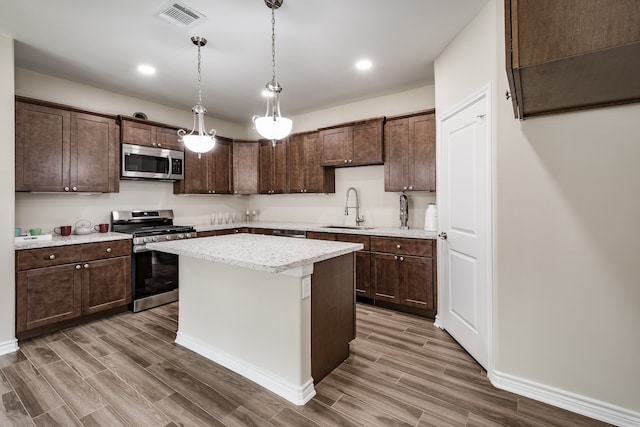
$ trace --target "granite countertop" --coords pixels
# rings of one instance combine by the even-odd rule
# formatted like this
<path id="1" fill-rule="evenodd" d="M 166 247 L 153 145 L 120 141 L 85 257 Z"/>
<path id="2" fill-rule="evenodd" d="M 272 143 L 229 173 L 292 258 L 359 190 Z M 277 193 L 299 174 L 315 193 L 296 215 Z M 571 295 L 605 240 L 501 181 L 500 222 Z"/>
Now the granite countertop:
<path id="1" fill-rule="evenodd" d="M 321 232 L 351 234 L 365 235 L 385 237 L 396 237 L 426 239 L 437 239 L 438 232 L 434 231 L 428 231 L 418 228 L 402 230 L 396 227 L 365 227 L 357 229 L 343 228 L 330 228 L 323 224 L 288 222 L 239 222 L 237 223 L 218 225 L 211 225 L 205 224 L 195 225 L 196 231 L 208 231 L 235 228 L 241 228 L 245 227 L 252 228 L 265 228 L 278 229 L 297 230 Z"/>
<path id="2" fill-rule="evenodd" d="M 101 233 L 96 232 L 84 235 L 76 235 L 62 236 L 54 235 L 51 240 L 43 241 L 34 241 L 18 242 L 14 243 L 14 249 L 19 250 L 50 247 L 69 245 L 91 243 L 96 243 L 106 241 L 130 239 L 132 238 L 131 234 L 119 233 L 115 232 Z"/>
<path id="3" fill-rule="evenodd" d="M 343 255 L 363 249 L 363 244 L 358 244 L 332 241 L 300 239 L 241 233 L 212 237 L 168 242 L 148 243 L 147 247 L 159 251 L 242 267 L 269 272 L 277 273 Z"/>

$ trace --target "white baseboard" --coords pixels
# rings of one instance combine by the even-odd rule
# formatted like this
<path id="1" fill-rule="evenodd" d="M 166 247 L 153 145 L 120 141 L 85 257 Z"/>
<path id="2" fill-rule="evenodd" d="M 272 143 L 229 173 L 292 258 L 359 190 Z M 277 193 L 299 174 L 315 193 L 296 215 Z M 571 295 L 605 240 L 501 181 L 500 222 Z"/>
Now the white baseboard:
<path id="1" fill-rule="evenodd" d="M 178 331 L 175 342 L 235 372 L 275 393 L 294 404 L 299 405 L 304 405 L 316 394 L 313 382 L 313 379 L 309 379 L 304 385 L 298 386 L 273 375 L 263 369 L 236 358 L 229 354 L 217 349 Z"/>
<path id="2" fill-rule="evenodd" d="M 564 409 L 618 426 L 623 427 L 640 426 L 640 413 L 604 402 L 553 387 L 503 373 L 494 370 L 489 377 L 495 387 L 505 390 Z"/>
<path id="3" fill-rule="evenodd" d="M 0 343 L 0 355 L 2 355 L 14 352 L 19 350 L 18 343 L 17 339 L 13 339 L 5 342 Z"/>

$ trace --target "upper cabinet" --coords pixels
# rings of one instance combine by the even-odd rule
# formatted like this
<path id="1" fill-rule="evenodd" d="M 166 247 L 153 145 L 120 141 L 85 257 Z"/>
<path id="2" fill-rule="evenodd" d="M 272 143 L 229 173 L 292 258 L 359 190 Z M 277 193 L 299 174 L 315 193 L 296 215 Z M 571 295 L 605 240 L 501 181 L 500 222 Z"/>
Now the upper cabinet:
<path id="1" fill-rule="evenodd" d="M 320 139 L 322 146 L 322 166 L 356 166 L 382 164 L 384 160 L 383 155 L 383 130 L 384 118 L 377 118 L 364 121 L 348 123 L 320 129 Z"/>
<path id="2" fill-rule="evenodd" d="M 185 150 L 185 175 L 184 179 L 174 183 L 174 194 L 232 194 L 233 190 L 233 151 L 232 140 L 220 136 L 216 136 L 216 143 L 214 147 L 211 151 L 204 153 L 199 158 L 197 153 L 189 150 Z"/>
<path id="3" fill-rule="evenodd" d="M 259 193 L 264 194 L 286 193 L 286 188 L 287 146 L 286 142 L 279 142 L 273 145 L 271 141 L 263 140 L 259 142 Z"/>
<path id="4" fill-rule="evenodd" d="M 286 141 L 287 147 L 287 191 L 290 193 L 335 193 L 335 170 L 332 168 L 326 168 L 321 165 L 322 146 L 320 142 L 318 130 L 313 132 L 297 133 L 289 136 Z"/>
<path id="5" fill-rule="evenodd" d="M 506 66 L 515 117 L 522 119 L 533 116 L 636 102 L 640 101 L 640 20 L 638 0 L 505 0 Z"/>
<path id="6" fill-rule="evenodd" d="M 436 191 L 436 148 L 435 109 L 412 114 L 388 118 L 384 126 L 385 170 L 385 191 L 391 192 L 396 191 Z"/>
<path id="7" fill-rule="evenodd" d="M 157 123 L 125 116 L 119 116 L 121 123 L 121 142 L 130 144 L 184 151 L 184 147 L 182 143 L 178 141 L 177 128 Z"/>
<path id="8" fill-rule="evenodd" d="M 26 98 L 16 97 L 15 114 L 15 191 L 70 192 L 115 192 L 119 191 L 118 142 L 119 129 L 115 117 L 78 110 L 71 107 Z"/>
<path id="9" fill-rule="evenodd" d="M 258 193 L 259 149 L 259 145 L 257 141 L 249 141 L 233 140 L 233 182 L 234 194 L 243 194 L 245 195 Z"/>

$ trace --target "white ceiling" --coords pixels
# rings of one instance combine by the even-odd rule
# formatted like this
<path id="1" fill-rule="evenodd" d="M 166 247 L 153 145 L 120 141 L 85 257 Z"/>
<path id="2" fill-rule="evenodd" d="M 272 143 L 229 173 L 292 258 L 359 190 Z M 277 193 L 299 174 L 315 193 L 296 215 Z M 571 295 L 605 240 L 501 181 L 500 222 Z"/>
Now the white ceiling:
<path id="1" fill-rule="evenodd" d="M 197 99 L 197 49 L 190 40 L 192 35 L 204 36 L 209 42 L 202 50 L 203 104 L 212 116 L 247 125 L 253 115 L 265 113 L 266 102 L 260 93 L 271 76 L 271 11 L 262 0 L 179 0 L 207 17 L 186 30 L 153 15 L 168 2 L 159 0 L 3 0 L 0 15 L 0 33 L 15 39 L 15 66 L 190 111 Z M 276 78 L 282 85 L 281 106 L 283 115 L 291 116 L 350 102 L 433 84 L 433 61 L 452 39 L 485 4 L 486 0 L 336 0 L 329 1 L 285 0 L 283 6 L 276 11 Z M 367 73 L 358 72 L 354 66 L 356 60 L 366 57 L 373 61 L 373 68 Z M 152 76 L 143 76 L 135 70 L 142 63 L 154 66 L 158 72 Z"/>

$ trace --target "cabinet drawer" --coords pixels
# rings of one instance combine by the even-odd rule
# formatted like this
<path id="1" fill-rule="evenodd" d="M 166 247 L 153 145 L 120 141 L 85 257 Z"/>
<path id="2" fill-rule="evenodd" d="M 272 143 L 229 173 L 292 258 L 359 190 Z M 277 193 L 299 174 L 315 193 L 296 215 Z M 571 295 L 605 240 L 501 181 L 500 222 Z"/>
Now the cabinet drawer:
<path id="1" fill-rule="evenodd" d="M 84 250 L 84 245 L 70 245 L 66 246 L 62 246 L 43 248 L 22 250 L 16 251 L 17 269 L 19 271 L 30 269 L 46 267 L 77 262 L 82 258 L 82 253 Z"/>
<path id="2" fill-rule="evenodd" d="M 82 260 L 87 261 L 100 259 L 104 259 L 122 256 L 131 255 L 132 251 L 132 242 L 128 239 L 120 240 L 86 244 L 82 246 Z"/>
<path id="3" fill-rule="evenodd" d="M 397 254 L 410 255 L 424 257 L 433 257 L 432 243 L 433 244 L 432 240 L 424 239 L 392 238 L 378 237 L 371 237 L 371 251 L 378 252 L 383 252 Z"/>
<path id="4" fill-rule="evenodd" d="M 351 234 L 336 234 L 336 239 L 337 241 L 353 243 L 359 243 L 364 245 L 363 251 L 369 251 L 370 247 L 370 236 L 357 235 Z"/>

